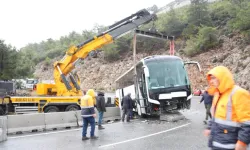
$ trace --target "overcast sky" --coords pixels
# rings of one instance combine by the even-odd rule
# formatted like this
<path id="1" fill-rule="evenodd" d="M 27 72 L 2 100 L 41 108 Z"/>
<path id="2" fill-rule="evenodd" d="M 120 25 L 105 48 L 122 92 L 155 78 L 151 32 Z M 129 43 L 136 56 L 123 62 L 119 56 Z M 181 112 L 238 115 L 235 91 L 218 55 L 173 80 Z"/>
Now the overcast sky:
<path id="1" fill-rule="evenodd" d="M 1 22 L 0 23 L 0 39 L 5 41 L 6 44 L 10 44 L 18 49 L 24 46 L 29 43 L 38 43 L 49 38 L 55 39 L 59 39 L 61 35 L 62 37 L 73 31 L 80 33 L 85 29 L 92 29 L 95 23 L 102 25 L 110 25 L 117 21 L 122 19 L 136 12 L 141 9 L 149 7 L 155 4 L 159 7 L 165 6 L 165 5 L 174 0 L 1 0 L 0 5 Z"/>

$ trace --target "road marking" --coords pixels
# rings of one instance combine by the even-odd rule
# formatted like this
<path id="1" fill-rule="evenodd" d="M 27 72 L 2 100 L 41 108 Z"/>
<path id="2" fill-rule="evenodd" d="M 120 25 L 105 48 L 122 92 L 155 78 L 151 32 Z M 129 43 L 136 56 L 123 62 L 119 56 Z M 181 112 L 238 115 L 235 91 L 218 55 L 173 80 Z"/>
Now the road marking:
<path id="1" fill-rule="evenodd" d="M 199 113 L 201 111 L 195 110 L 197 111 L 192 111 L 188 113 L 190 114 Z"/>
<path id="2" fill-rule="evenodd" d="M 83 128 L 76 128 L 78 129 L 74 129 L 59 131 L 49 132 L 45 133 L 33 134 L 28 135 L 18 136 L 8 137 L 8 139 L 10 139 L 22 138 L 36 136 L 46 135 L 60 133 L 69 132 L 81 130 Z M 122 122 L 118 122 L 116 123 L 112 123 L 104 125 L 103 124 L 104 127 L 108 125 L 117 124 Z M 89 126 L 88 128 L 90 128 Z"/>
<path id="3" fill-rule="evenodd" d="M 192 123 L 188 123 L 180 126 L 179 126 L 166 130 L 159 132 L 155 133 L 140 137 L 136 138 L 123 141 L 111 144 L 103 145 L 104 146 L 99 146 L 99 148 L 103 148 L 112 146 L 125 143 L 141 139 L 146 138 L 160 134 L 174 130 L 187 126 Z"/>

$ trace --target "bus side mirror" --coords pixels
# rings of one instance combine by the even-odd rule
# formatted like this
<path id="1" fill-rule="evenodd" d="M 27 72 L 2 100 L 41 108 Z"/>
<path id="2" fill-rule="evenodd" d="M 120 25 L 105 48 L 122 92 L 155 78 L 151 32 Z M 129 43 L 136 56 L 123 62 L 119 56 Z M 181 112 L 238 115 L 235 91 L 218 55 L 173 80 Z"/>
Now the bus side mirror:
<path id="1" fill-rule="evenodd" d="M 187 61 L 189 62 L 184 62 L 184 65 L 189 64 L 196 64 L 197 67 L 200 73 L 204 72 L 202 71 L 199 63 L 195 61 Z"/>

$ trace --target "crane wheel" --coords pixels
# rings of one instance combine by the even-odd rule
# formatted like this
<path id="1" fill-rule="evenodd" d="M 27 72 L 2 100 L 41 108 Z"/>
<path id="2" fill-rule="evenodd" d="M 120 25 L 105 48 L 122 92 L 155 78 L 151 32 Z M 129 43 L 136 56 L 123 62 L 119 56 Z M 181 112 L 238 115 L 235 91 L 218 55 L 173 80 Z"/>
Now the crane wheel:
<path id="1" fill-rule="evenodd" d="M 66 107 L 65 111 L 75 111 L 80 110 L 79 106 L 75 105 L 70 105 Z"/>
<path id="2" fill-rule="evenodd" d="M 59 108 L 55 106 L 47 106 L 44 110 L 45 113 L 58 112 L 59 112 Z"/>

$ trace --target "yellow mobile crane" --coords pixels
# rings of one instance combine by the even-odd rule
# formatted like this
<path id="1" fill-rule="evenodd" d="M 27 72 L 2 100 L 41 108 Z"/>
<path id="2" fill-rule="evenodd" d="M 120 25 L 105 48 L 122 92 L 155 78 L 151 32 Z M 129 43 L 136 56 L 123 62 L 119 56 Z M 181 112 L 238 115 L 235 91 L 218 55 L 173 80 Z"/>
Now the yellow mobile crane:
<path id="1" fill-rule="evenodd" d="M 72 71 L 77 63 L 82 59 L 86 58 L 90 52 L 102 47 L 113 42 L 116 39 L 132 30 L 137 29 L 140 25 L 145 24 L 155 19 L 156 15 L 149 12 L 145 9 L 142 9 L 134 14 L 121 20 L 110 26 L 109 26 L 108 30 L 76 46 L 73 46 L 68 49 L 65 56 L 61 60 L 54 63 L 54 78 L 55 84 L 51 84 L 37 83 L 37 96 L 29 97 L 5 97 L 1 100 L 0 98 L 0 110 L 1 114 L 5 114 L 9 112 L 19 113 L 42 112 L 54 112 L 63 111 L 80 110 L 80 98 L 83 94 L 80 88 L 80 81 L 78 77 L 73 75 Z M 68 82 L 67 77 L 70 77 Z M 161 36 L 156 34 L 155 32 L 156 36 Z"/>

